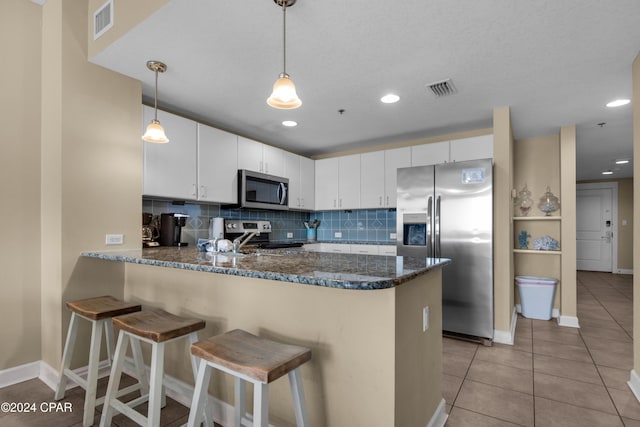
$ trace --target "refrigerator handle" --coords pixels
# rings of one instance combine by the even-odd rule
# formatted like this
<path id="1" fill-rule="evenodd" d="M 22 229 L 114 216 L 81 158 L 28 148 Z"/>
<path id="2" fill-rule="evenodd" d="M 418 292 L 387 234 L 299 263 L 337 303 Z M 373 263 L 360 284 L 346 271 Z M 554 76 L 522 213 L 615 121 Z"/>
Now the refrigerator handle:
<path id="1" fill-rule="evenodd" d="M 441 258 L 440 233 L 440 229 L 441 207 L 441 196 L 438 196 L 436 201 L 435 212 L 434 230 L 435 238 L 435 258 Z"/>
<path id="2" fill-rule="evenodd" d="M 427 216 L 426 229 L 427 257 L 434 257 L 433 251 L 432 228 L 432 219 L 433 201 L 433 197 L 429 195 L 427 206 Z"/>

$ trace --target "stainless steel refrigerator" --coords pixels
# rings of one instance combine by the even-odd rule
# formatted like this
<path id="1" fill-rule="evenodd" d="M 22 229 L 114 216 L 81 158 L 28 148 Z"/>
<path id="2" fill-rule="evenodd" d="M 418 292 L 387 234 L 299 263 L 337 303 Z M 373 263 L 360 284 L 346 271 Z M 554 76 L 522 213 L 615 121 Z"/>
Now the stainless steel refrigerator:
<path id="1" fill-rule="evenodd" d="M 443 331 L 493 341 L 494 327 L 493 300 L 493 214 L 492 159 L 484 159 L 397 169 L 397 255 L 402 256 L 448 258 L 454 262 L 443 268 Z"/>

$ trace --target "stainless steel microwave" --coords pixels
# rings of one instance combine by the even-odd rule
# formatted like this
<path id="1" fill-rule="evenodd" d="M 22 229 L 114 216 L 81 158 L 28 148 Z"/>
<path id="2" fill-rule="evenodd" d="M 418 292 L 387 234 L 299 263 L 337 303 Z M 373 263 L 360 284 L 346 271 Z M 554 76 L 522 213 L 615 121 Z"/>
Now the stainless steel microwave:
<path id="1" fill-rule="evenodd" d="M 288 210 L 288 190 L 289 182 L 288 178 L 274 176 L 243 169 L 238 171 L 238 202 L 240 207 L 277 210 Z"/>

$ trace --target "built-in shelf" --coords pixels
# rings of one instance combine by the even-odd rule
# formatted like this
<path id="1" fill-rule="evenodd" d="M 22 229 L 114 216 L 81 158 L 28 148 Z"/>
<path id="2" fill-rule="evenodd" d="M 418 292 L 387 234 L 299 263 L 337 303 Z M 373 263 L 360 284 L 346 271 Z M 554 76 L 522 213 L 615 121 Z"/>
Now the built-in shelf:
<path id="1" fill-rule="evenodd" d="M 513 249 L 514 254 L 515 253 L 535 254 L 548 255 L 560 255 L 562 251 L 558 250 L 544 250 L 522 249 Z"/>
<path id="2" fill-rule="evenodd" d="M 520 217 L 512 217 L 512 220 L 517 221 L 538 221 L 561 220 L 561 216 L 531 216 L 533 217 L 525 216 L 527 217 L 524 216 Z"/>

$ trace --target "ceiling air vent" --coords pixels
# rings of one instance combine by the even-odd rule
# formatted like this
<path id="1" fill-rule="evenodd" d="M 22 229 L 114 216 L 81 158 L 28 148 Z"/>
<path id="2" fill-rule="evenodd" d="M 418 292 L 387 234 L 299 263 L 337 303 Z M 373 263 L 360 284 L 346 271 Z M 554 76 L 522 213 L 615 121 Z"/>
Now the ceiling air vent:
<path id="1" fill-rule="evenodd" d="M 443 80 L 426 85 L 427 88 L 437 97 L 443 97 L 453 95 L 457 93 L 457 90 L 450 79 Z"/>
<path id="2" fill-rule="evenodd" d="M 113 26 L 113 0 L 108 0 L 105 4 L 100 7 L 94 14 L 94 40 L 96 40 Z"/>

